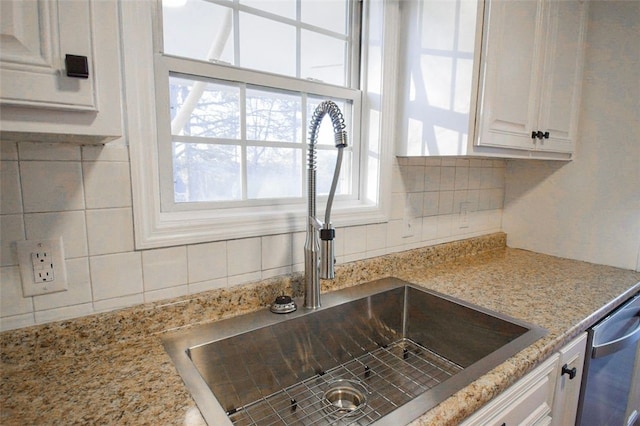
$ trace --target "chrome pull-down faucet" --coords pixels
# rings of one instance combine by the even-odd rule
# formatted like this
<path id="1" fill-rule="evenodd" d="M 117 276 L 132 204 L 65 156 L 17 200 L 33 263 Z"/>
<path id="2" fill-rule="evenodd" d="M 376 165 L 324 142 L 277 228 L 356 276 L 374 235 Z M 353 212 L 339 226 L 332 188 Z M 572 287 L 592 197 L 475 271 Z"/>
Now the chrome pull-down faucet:
<path id="1" fill-rule="evenodd" d="M 309 130 L 308 160 L 307 167 L 308 215 L 306 240 L 304 249 L 305 253 L 305 280 L 304 307 L 314 309 L 320 307 L 320 279 L 333 279 L 335 275 L 334 265 L 335 261 L 334 244 L 335 231 L 330 220 L 331 209 L 338 181 L 344 148 L 347 146 L 347 134 L 345 130 L 344 118 L 338 106 L 332 101 L 323 101 L 315 110 L 310 123 Z M 338 152 L 334 174 L 326 206 L 324 223 L 317 219 L 316 214 L 316 146 L 318 133 L 321 121 L 328 113 L 334 130 L 335 145 Z"/>

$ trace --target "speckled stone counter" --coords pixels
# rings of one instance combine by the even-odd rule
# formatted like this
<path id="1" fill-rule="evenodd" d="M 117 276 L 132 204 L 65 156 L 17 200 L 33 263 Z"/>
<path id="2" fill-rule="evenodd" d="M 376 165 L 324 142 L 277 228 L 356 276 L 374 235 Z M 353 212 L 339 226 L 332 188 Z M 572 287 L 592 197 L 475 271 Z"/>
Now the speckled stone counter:
<path id="1" fill-rule="evenodd" d="M 162 335 L 167 332 L 256 310 L 266 306 L 280 293 L 301 294 L 301 275 L 294 275 L 152 304 L 66 321 L 0 333 L 1 354 L 0 423 L 4 425 L 45 424 L 204 424 L 201 415 L 160 343 Z M 412 425 L 454 425 L 467 417 L 577 335 L 640 289 L 640 273 L 610 267 L 563 259 L 505 247 L 506 236 L 500 233 L 404 252 L 338 266 L 336 280 L 323 282 L 323 291 L 329 291 L 388 276 L 395 276 L 420 285 L 541 326 L 549 330 L 549 334 L 420 417 Z"/>

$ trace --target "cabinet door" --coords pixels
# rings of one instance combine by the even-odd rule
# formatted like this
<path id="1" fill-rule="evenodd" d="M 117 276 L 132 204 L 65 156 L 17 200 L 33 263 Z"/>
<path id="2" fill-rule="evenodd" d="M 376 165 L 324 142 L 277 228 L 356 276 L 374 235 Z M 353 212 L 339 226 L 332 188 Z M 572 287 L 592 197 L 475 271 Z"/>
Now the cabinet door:
<path id="1" fill-rule="evenodd" d="M 553 406 L 552 425 L 562 426 L 575 424 L 582 377 L 586 346 L 587 333 L 584 333 L 560 350 L 560 354 L 559 369 Z M 575 375 L 572 373 L 575 367 Z M 566 365 L 566 370 L 562 370 Z"/>
<path id="2" fill-rule="evenodd" d="M 481 85 L 480 132 L 475 144 L 482 146 L 491 146 L 530 150 L 534 148 L 534 142 L 531 135 L 538 119 L 539 91 L 539 79 L 538 75 L 542 38 L 541 30 L 542 14 L 542 2 L 535 0 L 512 1 L 504 0 L 491 0 L 486 3 L 485 38 L 483 42 L 483 68 Z"/>
<path id="3" fill-rule="evenodd" d="M 540 150 L 558 152 L 573 152 L 577 129 L 577 121 L 582 79 L 584 42 L 587 2 L 578 0 L 549 1 L 545 14 L 548 23 L 545 27 L 547 39 L 545 52 L 541 102 L 538 122 L 539 130 L 549 133 L 549 139 L 536 139 L 536 148 Z"/>
<path id="4" fill-rule="evenodd" d="M 30 1 L 14 0 L 1 0 L 0 5 L 0 78 L 2 82 L 2 93 L 0 100 L 1 104 L 76 110 L 96 110 L 96 104 L 92 66 L 92 38 L 90 8 L 89 1 L 69 1 L 47 0 Z M 88 79 L 71 78 L 66 76 L 64 60 L 66 54 L 86 56 L 89 62 L 90 75 Z"/>
<path id="5" fill-rule="evenodd" d="M 518 381 L 488 404 L 462 423 L 462 426 L 495 426 L 504 425 L 508 426 L 517 425 L 548 425 L 551 421 L 551 414 L 559 355 L 555 354 L 523 378 Z"/>

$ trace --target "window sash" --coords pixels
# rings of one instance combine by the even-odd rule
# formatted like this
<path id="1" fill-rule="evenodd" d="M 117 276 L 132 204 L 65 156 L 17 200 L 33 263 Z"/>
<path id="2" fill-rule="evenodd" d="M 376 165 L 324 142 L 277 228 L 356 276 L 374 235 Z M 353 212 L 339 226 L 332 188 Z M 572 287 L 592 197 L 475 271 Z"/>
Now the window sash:
<path id="1" fill-rule="evenodd" d="M 223 0 L 206 0 L 210 3 L 230 9 L 232 14 L 232 32 L 230 36 L 233 40 L 233 64 L 212 60 L 201 60 L 207 64 L 216 63 L 229 65 L 235 69 L 240 69 L 239 44 L 239 16 L 241 12 L 282 24 L 294 27 L 296 34 L 296 76 L 286 76 L 286 78 L 295 78 L 301 76 L 301 63 L 302 59 L 301 44 L 302 31 L 305 31 L 333 38 L 342 41 L 346 44 L 345 49 L 345 87 L 355 88 L 360 86 L 361 69 L 360 46 L 362 38 L 362 23 L 363 15 L 362 0 L 347 0 L 349 4 L 347 8 L 345 19 L 347 23 L 344 33 L 338 32 L 305 22 L 299 16 L 295 19 L 279 15 L 235 1 Z M 163 20 L 161 16 L 162 5 L 157 10 L 156 29 L 154 39 L 155 51 L 166 56 L 179 58 L 179 56 L 165 53 L 163 38 Z M 299 3 L 296 8 L 300 11 Z"/>
<path id="2" fill-rule="evenodd" d="M 336 195 L 336 202 L 361 199 L 364 185 L 360 178 L 364 161 L 361 157 L 359 124 L 361 119 L 362 92 L 358 90 L 256 71 L 156 54 L 155 59 L 157 104 L 166 106 L 170 105 L 169 84 L 169 76 L 176 75 L 196 80 L 205 78 L 235 84 L 254 86 L 287 92 L 300 92 L 302 96 L 327 98 L 351 101 L 353 110 L 344 112 L 352 115 L 346 119 L 353 124 L 349 137 L 352 154 L 351 175 L 351 189 L 349 195 Z M 173 141 L 212 143 L 207 138 L 178 135 L 172 135 L 169 111 L 163 108 L 157 108 L 159 169 L 160 173 L 161 211 L 179 211 L 247 208 L 273 205 L 276 210 L 285 210 L 304 204 L 306 188 L 306 173 L 302 172 L 301 179 L 302 186 L 301 197 L 252 199 L 220 201 L 175 202 L 173 167 Z M 215 143 L 238 146 L 245 150 L 247 146 L 261 146 L 280 147 L 293 144 L 248 140 L 242 135 L 239 140 L 231 139 L 216 139 Z M 307 116 L 306 108 L 302 108 L 303 140 L 296 147 L 302 150 L 302 164 L 306 170 L 306 157 L 308 140 L 306 132 Z M 242 180 L 244 187 L 242 192 L 246 195 L 246 181 Z M 318 145 L 317 150 L 330 149 Z M 245 114 L 241 106 L 241 117 Z"/>

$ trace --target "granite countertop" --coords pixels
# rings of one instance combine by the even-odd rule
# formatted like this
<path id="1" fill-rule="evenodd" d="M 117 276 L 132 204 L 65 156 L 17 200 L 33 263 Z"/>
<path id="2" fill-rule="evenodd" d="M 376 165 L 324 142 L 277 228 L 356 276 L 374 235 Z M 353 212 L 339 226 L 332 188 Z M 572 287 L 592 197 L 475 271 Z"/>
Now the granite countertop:
<path id="1" fill-rule="evenodd" d="M 301 276 L 297 274 L 166 301 L 142 305 L 118 311 L 0 333 L 1 354 L 0 423 L 6 425 L 75 423 L 104 424 L 170 424 L 199 425 L 205 422 L 162 346 L 161 338 L 167 332 L 260 309 L 284 292 L 297 296 L 301 294 Z M 386 276 L 394 276 L 461 299 L 547 328 L 549 334 L 455 394 L 416 420 L 411 425 L 452 425 L 460 422 L 629 297 L 640 290 L 640 273 L 507 248 L 505 234 L 498 233 L 486 236 L 428 247 L 338 266 L 336 280 L 323 282 L 323 292 L 346 287 Z"/>

